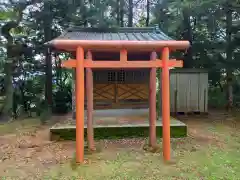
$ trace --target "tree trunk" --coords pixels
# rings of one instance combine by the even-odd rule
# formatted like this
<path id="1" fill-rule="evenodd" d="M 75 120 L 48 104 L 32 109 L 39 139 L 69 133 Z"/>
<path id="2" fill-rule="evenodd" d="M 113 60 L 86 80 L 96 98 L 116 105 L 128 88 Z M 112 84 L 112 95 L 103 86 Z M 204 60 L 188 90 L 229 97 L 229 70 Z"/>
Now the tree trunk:
<path id="1" fill-rule="evenodd" d="M 184 28 L 183 35 L 184 40 L 188 40 L 190 43 L 191 45 L 192 43 L 192 30 L 190 16 L 189 11 L 188 9 L 184 9 L 183 12 L 183 24 Z M 184 68 L 192 68 L 193 62 L 193 60 L 192 47 L 190 46 L 185 55 L 184 60 Z"/>
<path id="2" fill-rule="evenodd" d="M 62 91 L 63 81 L 63 76 L 61 64 L 61 60 L 58 56 L 60 55 L 58 53 L 54 53 L 55 66 L 56 76 L 56 84 Z"/>
<path id="3" fill-rule="evenodd" d="M 52 67 L 51 56 L 51 52 L 50 48 L 46 48 L 45 53 L 46 72 L 45 97 L 45 99 L 48 105 L 48 111 L 49 109 L 51 113 L 52 107 Z M 51 31 L 52 18 L 50 17 L 51 9 L 51 5 L 48 3 L 50 2 L 45 2 L 44 5 L 44 24 L 43 22 L 44 30 L 44 36 L 45 42 L 50 41 L 52 38 L 52 29 Z"/>
<path id="4" fill-rule="evenodd" d="M 120 0 L 117 0 L 116 8 L 117 18 L 117 25 L 120 26 Z"/>
<path id="5" fill-rule="evenodd" d="M 120 26 L 123 27 L 124 27 L 124 0 L 120 0 Z"/>
<path id="6" fill-rule="evenodd" d="M 107 27 L 106 26 L 105 20 L 104 17 L 104 11 L 103 6 L 101 1 L 97 1 L 96 3 L 96 7 L 98 7 L 98 11 L 97 15 L 98 19 L 98 24 L 97 22 L 98 27 L 103 28 Z M 88 16 L 84 17 L 84 18 L 88 18 L 86 17 Z M 86 7 L 84 8 L 86 9 Z M 86 12 L 86 10 L 84 11 Z"/>
<path id="7" fill-rule="evenodd" d="M 133 25 L 133 0 L 129 0 L 129 7 L 128 12 L 129 10 L 128 15 L 128 27 L 132 27 Z"/>
<path id="8" fill-rule="evenodd" d="M 5 86 L 6 97 L 5 99 L 2 112 L 2 116 L 3 120 L 8 120 L 12 117 L 13 113 L 13 95 L 14 91 L 13 86 L 13 60 L 14 56 L 11 51 L 13 44 L 13 39 L 9 37 L 8 41 L 7 54 L 7 60 L 6 60 L 4 69 L 5 75 L 5 80 L 4 78 Z"/>
<path id="9" fill-rule="evenodd" d="M 147 0 L 147 10 L 146 14 L 147 12 L 146 21 L 146 26 L 149 26 L 150 14 L 150 0 Z"/>
<path id="10" fill-rule="evenodd" d="M 5 91 L 5 98 L 2 111 L 2 119 L 4 120 L 8 120 L 12 117 L 13 113 L 13 95 L 14 91 L 13 86 L 13 65 L 16 54 L 14 51 L 14 49 L 16 49 L 14 44 L 14 40 L 10 33 L 10 30 L 17 27 L 19 22 L 20 22 L 21 18 L 18 18 L 20 19 L 16 22 L 13 21 L 9 22 L 3 26 L 1 30 L 2 34 L 7 40 L 7 58 L 4 65 L 4 69 L 5 75 L 4 79 Z"/>
<path id="11" fill-rule="evenodd" d="M 83 26 L 86 27 L 88 26 L 87 15 L 87 11 L 85 3 L 85 1 L 83 1 L 82 3 L 81 1 L 80 9 L 82 10 L 80 10 L 82 14 Z"/>
<path id="12" fill-rule="evenodd" d="M 231 63 L 233 54 L 233 50 L 231 45 L 232 39 L 232 34 L 231 30 L 232 26 L 232 11 L 230 6 L 227 2 L 226 7 L 226 40 L 227 44 L 226 51 L 226 58 L 228 63 Z M 233 106 L 233 72 L 231 67 L 227 67 L 227 110 L 230 112 Z"/>
<path id="13" fill-rule="evenodd" d="M 50 109 L 52 108 L 52 69 L 51 56 L 51 52 L 49 48 L 48 48 L 45 53 L 45 57 L 46 69 L 46 79 L 45 83 L 46 81 L 45 88 L 45 98 L 47 102 Z"/>

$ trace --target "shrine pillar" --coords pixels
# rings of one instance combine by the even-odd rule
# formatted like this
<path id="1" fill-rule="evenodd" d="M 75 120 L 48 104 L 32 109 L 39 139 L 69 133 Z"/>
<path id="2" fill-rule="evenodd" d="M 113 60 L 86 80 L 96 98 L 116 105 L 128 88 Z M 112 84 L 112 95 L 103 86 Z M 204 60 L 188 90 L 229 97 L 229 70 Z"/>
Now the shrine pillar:
<path id="1" fill-rule="evenodd" d="M 168 66 L 169 60 L 169 49 L 168 47 L 164 47 L 162 51 L 162 112 L 163 134 L 163 156 L 165 161 L 169 161 L 170 159 L 171 150 L 170 143 L 170 91 L 169 84 L 170 86 L 169 80 L 169 64 Z"/>
<path id="2" fill-rule="evenodd" d="M 156 122 L 157 118 L 156 111 L 156 68 L 154 67 L 150 69 L 150 74 L 149 91 L 149 144 L 152 148 L 153 147 L 156 145 Z M 156 52 L 153 52 L 152 51 L 150 60 L 152 61 L 156 61 L 157 56 Z"/>
<path id="3" fill-rule="evenodd" d="M 76 51 L 76 103 L 77 101 L 76 106 L 76 162 L 79 163 L 83 163 L 84 161 L 84 51 L 82 47 L 78 47 Z"/>

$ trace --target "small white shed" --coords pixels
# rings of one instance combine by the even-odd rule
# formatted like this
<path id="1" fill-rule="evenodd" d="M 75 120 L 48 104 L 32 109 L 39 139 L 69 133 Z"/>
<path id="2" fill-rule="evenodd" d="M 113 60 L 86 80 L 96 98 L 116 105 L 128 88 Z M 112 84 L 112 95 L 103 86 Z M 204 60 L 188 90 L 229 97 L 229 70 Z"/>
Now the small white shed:
<path id="1" fill-rule="evenodd" d="M 196 112 L 203 113 L 207 113 L 208 111 L 208 73 L 206 70 L 202 69 L 171 69 L 170 72 L 170 106 L 171 110 L 170 111 L 175 113 L 179 112 L 186 113 Z M 161 84 L 159 84 L 159 87 L 161 92 Z M 160 96 L 160 106 L 161 104 L 161 94 Z"/>

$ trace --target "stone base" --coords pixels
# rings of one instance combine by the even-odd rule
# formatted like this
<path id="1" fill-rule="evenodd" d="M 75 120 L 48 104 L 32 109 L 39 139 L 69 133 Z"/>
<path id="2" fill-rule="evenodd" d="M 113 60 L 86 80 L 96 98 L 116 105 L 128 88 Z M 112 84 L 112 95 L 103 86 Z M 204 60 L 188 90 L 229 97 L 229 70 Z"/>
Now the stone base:
<path id="1" fill-rule="evenodd" d="M 149 135 L 149 126 L 148 122 L 144 122 L 140 123 L 130 124 L 125 123 L 119 124 L 113 124 L 109 125 L 101 124 L 94 125 L 94 139 L 119 139 L 123 138 L 144 137 L 148 137 Z M 51 140 L 75 140 L 76 134 L 76 126 L 73 124 L 60 124 L 62 125 L 55 126 L 50 129 L 50 136 Z M 186 137 L 187 135 L 187 126 L 183 123 L 175 119 L 171 119 L 171 137 L 174 138 Z M 162 121 L 158 119 L 156 126 L 157 137 L 162 137 Z M 87 134 L 87 129 L 85 125 L 84 130 L 85 138 L 86 140 Z"/>

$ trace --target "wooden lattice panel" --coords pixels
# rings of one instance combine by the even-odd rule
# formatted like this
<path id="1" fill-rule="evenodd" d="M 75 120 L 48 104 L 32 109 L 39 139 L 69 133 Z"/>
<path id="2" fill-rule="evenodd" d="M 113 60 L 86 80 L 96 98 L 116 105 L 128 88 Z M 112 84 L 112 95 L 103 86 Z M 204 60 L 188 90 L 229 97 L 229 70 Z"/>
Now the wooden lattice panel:
<path id="1" fill-rule="evenodd" d="M 119 101 L 128 100 L 147 100 L 148 98 L 148 85 L 146 84 L 117 84 L 117 95 L 116 95 Z"/>
<path id="2" fill-rule="evenodd" d="M 127 100 L 125 101 L 134 100 L 144 101 L 148 100 L 148 85 L 146 84 L 95 84 L 94 89 L 94 101 L 108 101 L 116 102 Z"/>
<path id="3" fill-rule="evenodd" d="M 93 90 L 94 96 L 94 100 L 97 101 L 103 100 L 104 101 L 114 101 L 115 97 L 115 84 L 94 84 L 94 92 Z"/>

